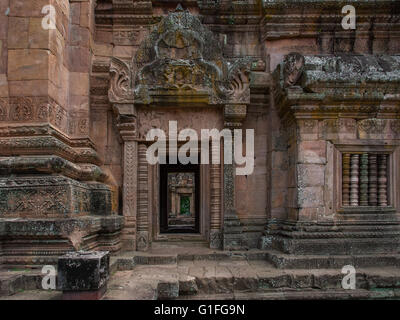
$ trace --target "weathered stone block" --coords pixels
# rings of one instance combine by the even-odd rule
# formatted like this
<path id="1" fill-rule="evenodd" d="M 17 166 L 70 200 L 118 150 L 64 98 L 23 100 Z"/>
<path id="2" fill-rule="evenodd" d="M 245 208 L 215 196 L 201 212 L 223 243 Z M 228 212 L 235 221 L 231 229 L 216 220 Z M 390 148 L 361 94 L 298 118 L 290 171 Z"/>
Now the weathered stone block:
<path id="1" fill-rule="evenodd" d="M 298 144 L 298 162 L 301 163 L 313 163 L 322 164 L 326 163 L 326 142 L 324 141 L 303 141 Z"/>
<path id="2" fill-rule="evenodd" d="M 6 74 L 0 74 L 0 97 L 8 97 L 9 95 L 9 90 L 8 85 L 7 78 Z"/>
<path id="3" fill-rule="evenodd" d="M 304 188 L 299 187 L 298 190 L 298 203 L 299 207 L 315 207 L 322 206 L 324 198 L 323 197 L 323 187 L 302 187 Z"/>
<path id="4" fill-rule="evenodd" d="M 45 79 L 49 79 L 49 69 L 50 57 L 51 55 L 48 50 L 36 49 L 22 49 L 20 50 L 9 50 L 8 57 L 8 74 L 9 80 L 26 80 Z"/>
<path id="5" fill-rule="evenodd" d="M 61 290 L 68 295 L 63 299 L 80 299 L 84 298 L 93 299 L 99 298 L 104 292 L 109 276 L 109 264 L 110 256 L 108 251 L 104 252 L 96 251 L 79 251 L 77 252 L 69 253 L 63 256 L 58 259 L 58 279 L 57 284 L 60 290 Z"/>
<path id="6" fill-rule="evenodd" d="M 29 18 L 13 17 L 9 17 L 8 34 L 8 48 L 12 49 L 23 48 L 28 48 L 28 38 L 29 22 Z"/>
<path id="7" fill-rule="evenodd" d="M 324 165 L 312 164 L 298 164 L 297 167 L 297 180 L 298 186 L 303 187 L 319 186 L 323 186 L 325 181 L 325 167 Z"/>
<path id="8" fill-rule="evenodd" d="M 317 140 L 318 138 L 318 120 L 312 120 L 306 119 L 308 120 L 299 120 L 298 123 L 298 137 L 302 140 Z"/>

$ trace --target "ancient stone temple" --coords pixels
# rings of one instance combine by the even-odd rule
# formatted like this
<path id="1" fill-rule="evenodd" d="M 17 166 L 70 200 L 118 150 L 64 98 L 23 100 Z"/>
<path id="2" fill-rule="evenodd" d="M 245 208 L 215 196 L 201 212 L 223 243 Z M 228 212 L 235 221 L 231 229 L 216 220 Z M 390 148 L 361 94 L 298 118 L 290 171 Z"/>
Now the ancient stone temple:
<path id="1" fill-rule="evenodd" d="M 217 251 L 263 250 L 279 267 L 306 266 L 312 263 L 327 267 L 351 262 L 365 266 L 398 264 L 400 242 L 400 2 L 395 0 L 366 1 L 276 0 L 257 1 L 213 0 L 0 0 L 0 263 L 5 266 L 28 266 L 54 264 L 60 255 L 76 250 L 104 250 L 112 253 L 149 251 L 155 243 L 170 242 L 176 245 L 195 242 Z M 205 154 L 199 146 L 193 157 L 210 160 L 208 164 L 175 162 L 149 163 L 147 153 L 157 138 L 148 136 L 153 128 L 166 132 L 163 149 L 158 150 L 158 156 L 171 161 L 168 150 L 178 150 L 186 141 L 186 137 L 173 142 L 167 138 L 189 128 L 195 135 L 194 144 L 209 143 L 211 153 Z M 250 174 L 236 174 L 240 164 L 213 161 L 213 154 L 227 155 L 224 143 L 213 144 L 200 133 L 205 129 L 215 129 L 232 137 L 242 128 L 241 147 L 245 155 L 251 142 L 245 133 L 254 130 L 254 168 Z M 355 29 L 344 29 L 342 6 L 353 5 L 357 13 Z M 331 260 L 328 256 L 341 256 L 340 260 Z"/>

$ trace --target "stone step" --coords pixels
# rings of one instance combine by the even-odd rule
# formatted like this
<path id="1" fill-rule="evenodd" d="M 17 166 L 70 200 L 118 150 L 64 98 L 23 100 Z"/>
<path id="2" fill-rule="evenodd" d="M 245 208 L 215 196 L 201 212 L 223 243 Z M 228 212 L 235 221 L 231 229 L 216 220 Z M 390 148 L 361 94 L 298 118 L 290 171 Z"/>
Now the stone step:
<path id="1" fill-rule="evenodd" d="M 0 296 L 8 296 L 24 290 L 30 290 L 41 289 L 42 286 L 41 283 L 43 275 L 36 271 L 24 270 L 18 271 L 14 271 L 0 270 Z"/>
<path id="2" fill-rule="evenodd" d="M 274 293 L 282 291 L 293 292 L 301 291 L 307 292 L 311 290 L 315 292 L 339 291 L 342 290 L 342 280 L 344 276 L 340 271 L 326 270 L 300 270 L 292 271 L 274 270 L 257 271 L 257 275 L 250 271 L 249 275 L 237 276 L 206 276 L 200 277 L 184 275 L 180 275 L 179 282 L 179 298 L 184 298 L 187 296 L 206 296 L 223 294 L 232 295 L 237 295 L 241 293 L 249 294 Z M 393 269 L 387 270 L 373 269 L 375 270 L 360 270 L 356 276 L 356 290 L 350 290 L 351 292 L 361 290 L 376 292 L 397 292 L 400 299 L 400 272 Z"/>
<path id="3" fill-rule="evenodd" d="M 285 254 L 275 251 L 269 250 L 266 254 L 266 259 L 276 267 L 282 269 L 318 269 L 341 268 L 346 265 L 351 265 L 356 268 L 365 267 L 377 267 L 400 266 L 400 254 L 382 254 L 360 255 L 332 255 L 328 256 L 314 255 L 301 255 Z"/>
<path id="4" fill-rule="evenodd" d="M 191 253 L 190 251 L 186 253 L 166 254 L 158 254 L 145 252 L 141 253 L 136 252 L 119 256 L 111 257 L 111 270 L 115 266 L 116 270 L 132 270 L 137 265 L 175 265 L 181 261 L 214 261 L 229 260 L 233 261 L 244 260 L 266 260 L 267 252 L 262 250 L 250 250 L 248 251 L 219 251 L 207 253 Z"/>
<path id="5" fill-rule="evenodd" d="M 320 290 L 316 289 L 298 290 L 288 289 L 284 290 L 279 289 L 262 292 L 239 292 L 216 294 L 206 294 L 179 296 L 179 300 L 340 300 L 373 299 L 383 300 L 390 299 L 400 299 L 400 291 L 391 289 L 381 290 L 367 290 L 363 289 L 355 290 Z"/>

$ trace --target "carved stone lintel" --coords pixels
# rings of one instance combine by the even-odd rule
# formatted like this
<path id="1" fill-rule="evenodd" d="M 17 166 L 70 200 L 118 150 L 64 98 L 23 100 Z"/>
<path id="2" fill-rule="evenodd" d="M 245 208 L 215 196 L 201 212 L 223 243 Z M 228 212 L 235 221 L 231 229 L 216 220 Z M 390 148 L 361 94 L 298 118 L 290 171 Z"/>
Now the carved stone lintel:
<path id="1" fill-rule="evenodd" d="M 251 69 L 251 65 L 254 59 L 246 57 L 232 60 L 228 62 L 224 57 L 218 40 L 210 30 L 202 24 L 198 17 L 187 11 L 177 10 L 162 18 L 160 22 L 141 44 L 134 57 L 134 64 L 137 71 L 135 75 L 135 101 L 143 104 L 160 103 L 187 103 L 191 102 L 213 104 L 236 103 L 250 103 L 249 73 Z M 181 99 L 171 99 L 171 96 L 179 97 Z"/>

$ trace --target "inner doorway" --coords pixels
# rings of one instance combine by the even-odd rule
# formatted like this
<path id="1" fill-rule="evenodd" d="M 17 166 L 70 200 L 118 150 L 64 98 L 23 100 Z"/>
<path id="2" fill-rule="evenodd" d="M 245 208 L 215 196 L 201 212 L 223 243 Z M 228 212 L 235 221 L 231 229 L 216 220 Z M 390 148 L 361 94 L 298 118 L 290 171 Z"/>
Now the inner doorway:
<path id="1" fill-rule="evenodd" d="M 199 233 L 200 228 L 199 224 L 200 218 L 200 165 L 196 164 L 162 164 L 160 167 L 160 233 Z"/>

